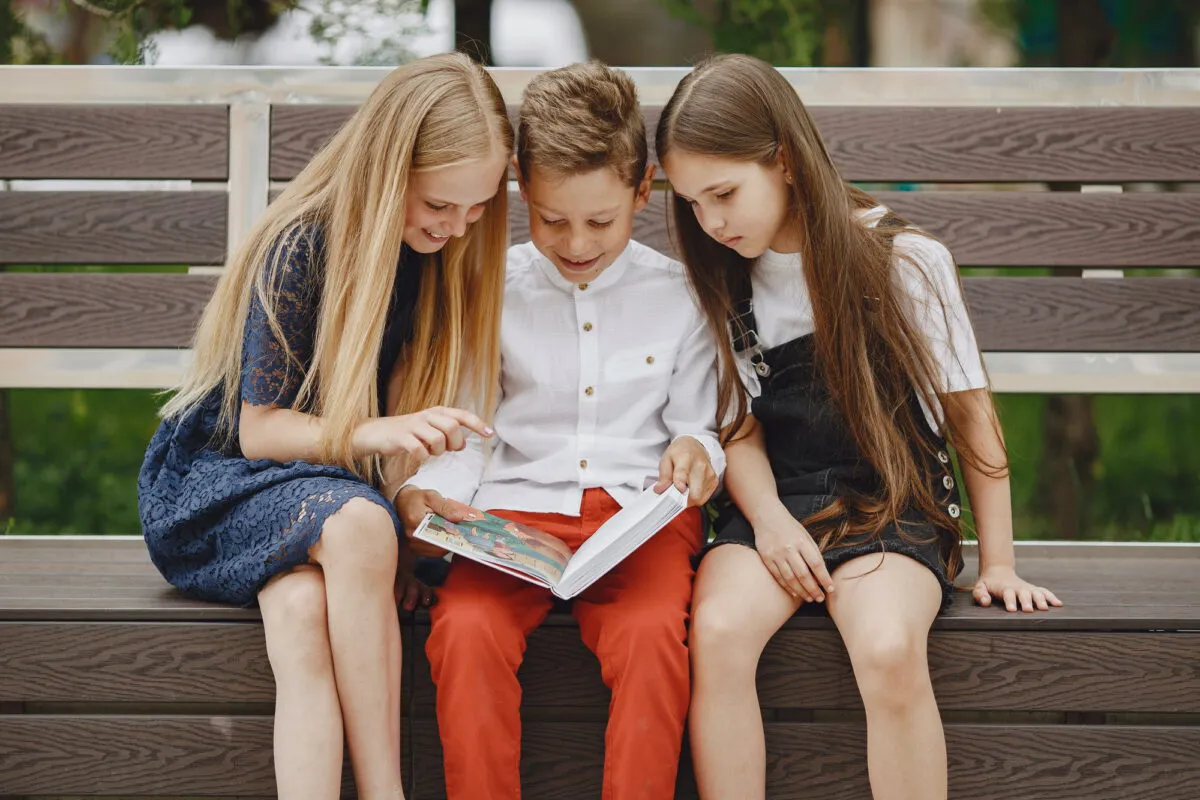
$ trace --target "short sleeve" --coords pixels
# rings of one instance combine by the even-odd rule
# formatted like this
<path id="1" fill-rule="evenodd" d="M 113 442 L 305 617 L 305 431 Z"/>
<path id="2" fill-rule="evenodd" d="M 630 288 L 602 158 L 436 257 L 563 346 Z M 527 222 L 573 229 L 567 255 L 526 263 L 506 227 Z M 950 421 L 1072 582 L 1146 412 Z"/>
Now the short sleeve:
<path id="1" fill-rule="evenodd" d="M 292 407 L 311 361 L 320 294 L 318 261 L 321 251 L 320 233 L 308 226 L 297 226 L 284 234 L 271 251 L 265 268 L 267 292 L 273 297 L 280 336 L 271 327 L 266 310 L 256 291 L 252 294 L 244 331 L 241 379 L 241 399 L 249 404 Z"/>
<path id="2" fill-rule="evenodd" d="M 942 385 L 934 388 L 941 392 L 947 393 L 983 388 L 988 385 L 977 342 L 957 277 L 957 269 L 949 250 L 938 241 L 917 233 L 901 233 L 895 238 L 895 250 L 899 256 L 896 260 L 899 275 L 910 301 L 913 322 L 925 333 L 934 361 L 942 374 Z"/>

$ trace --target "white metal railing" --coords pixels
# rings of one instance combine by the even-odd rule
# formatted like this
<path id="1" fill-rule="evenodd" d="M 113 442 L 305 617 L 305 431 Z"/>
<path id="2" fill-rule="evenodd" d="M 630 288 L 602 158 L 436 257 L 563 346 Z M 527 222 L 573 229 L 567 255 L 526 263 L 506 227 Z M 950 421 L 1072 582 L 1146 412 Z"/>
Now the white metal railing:
<path id="1" fill-rule="evenodd" d="M 358 104 L 390 70 L 386 68 L 280 68 L 219 66 L 199 68 L 125 67 L 0 67 L 0 104 L 216 104 L 230 107 L 229 175 L 226 183 L 205 183 L 202 188 L 228 193 L 228 245 L 233 249 L 266 206 L 269 188 L 270 106 L 282 104 Z M 810 105 L 1065 106 L 1200 107 L 1200 69 L 828 69 L 781 69 Z M 997 392 L 1077 392 L 1200 393 L 1200 354 L 987 353 L 985 357 Z M 37 349 L 0 349 L 0 387 L 165 387 L 174 383 L 188 354 L 173 350 Z M 629 68 L 644 104 L 664 103 L 687 68 Z M 491 70 L 508 103 L 518 102 L 523 88 L 538 70 L 498 68 Z M 76 188 L 101 188 L 99 183 L 79 181 Z"/>

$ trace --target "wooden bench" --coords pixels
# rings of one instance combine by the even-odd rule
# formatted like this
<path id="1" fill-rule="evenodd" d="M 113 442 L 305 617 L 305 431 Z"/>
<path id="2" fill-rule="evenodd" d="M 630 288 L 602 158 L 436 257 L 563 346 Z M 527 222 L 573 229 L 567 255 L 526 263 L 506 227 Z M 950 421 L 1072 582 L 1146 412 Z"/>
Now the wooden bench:
<path id="1" fill-rule="evenodd" d="M 972 316 L 998 390 L 1052 392 L 1200 392 L 1200 282 L 1193 277 L 1137 277 L 1139 268 L 1200 268 L 1200 193 L 1046 192 L 1047 182 L 1088 186 L 1200 181 L 1200 79 L 1194 71 L 790 71 L 786 73 L 810 104 L 846 176 L 859 182 L 938 184 L 923 192 L 882 192 L 887 203 L 946 240 L 964 267 L 1078 268 L 1082 277 L 966 277 Z M 189 70 L 0 68 L 0 180 L 181 181 L 163 186 L 22 184 L 0 194 L 0 264 L 177 264 L 188 274 L 0 273 L 0 387 L 163 387 L 177 376 L 191 330 L 230 246 L 383 74 L 380 70 Z M 0 537 L 0 796 L 253 797 L 273 795 L 271 748 L 272 681 L 256 612 L 188 601 L 162 582 L 138 537 Z M 1200 797 L 1200 546 L 1040 543 L 1017 547 L 1022 575 L 1055 588 L 1067 607 L 1029 616 L 975 608 L 963 593 L 937 624 L 930 647 L 935 689 L 946 720 L 952 798 L 1118 799 Z M 768 730 L 770 798 L 867 797 L 862 708 L 844 650 L 827 617 L 803 611 L 770 643 L 758 681 Z M 523 772 L 527 798 L 598 797 L 607 693 L 569 615 L 557 614 L 533 636 L 523 672 L 525 720 Z M 424 614 L 405 619 L 404 764 L 410 799 L 444 796 L 432 687 L 422 651 L 429 621 Z M 652 120 L 683 71 L 633 70 Z M 660 193 L 636 225 L 641 240 L 668 249 Z M 507 100 L 516 104 L 530 71 L 496 71 Z M 686 757 L 678 796 L 696 796 Z M 514 239 L 528 229 L 518 202 L 511 213 Z"/>

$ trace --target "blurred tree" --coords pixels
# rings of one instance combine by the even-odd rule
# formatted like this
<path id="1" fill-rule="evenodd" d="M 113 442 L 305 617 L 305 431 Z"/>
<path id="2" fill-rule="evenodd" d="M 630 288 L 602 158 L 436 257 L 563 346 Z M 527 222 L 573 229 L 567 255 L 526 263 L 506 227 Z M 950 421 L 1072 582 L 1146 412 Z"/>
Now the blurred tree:
<path id="1" fill-rule="evenodd" d="M 492 53 L 491 40 L 492 10 L 493 0 L 454 0 L 455 49 L 468 55 L 484 64 L 490 65 L 494 63 Z"/>
<path id="2" fill-rule="evenodd" d="M 715 51 L 744 53 L 756 56 L 776 66 L 865 65 L 867 51 L 866 26 L 869 3 L 865 0 L 849 2 L 832 0 L 659 0 L 671 13 L 710 34 Z"/>

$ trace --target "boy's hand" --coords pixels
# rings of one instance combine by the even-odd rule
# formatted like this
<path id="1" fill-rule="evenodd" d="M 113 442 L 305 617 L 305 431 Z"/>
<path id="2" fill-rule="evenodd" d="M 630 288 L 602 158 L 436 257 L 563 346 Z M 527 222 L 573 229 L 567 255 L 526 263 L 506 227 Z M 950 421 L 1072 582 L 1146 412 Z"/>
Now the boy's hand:
<path id="1" fill-rule="evenodd" d="M 654 488 L 656 492 L 661 494 L 673 483 L 678 490 L 688 492 L 688 507 L 704 505 L 717 487 L 717 477 L 713 469 L 707 452 L 697 439 L 690 436 L 681 436 L 670 445 L 659 462 L 659 479 Z"/>
<path id="2" fill-rule="evenodd" d="M 433 589 L 416 578 L 414 574 L 415 556 L 410 547 L 401 547 L 398 560 L 398 566 L 395 584 L 395 596 L 398 608 L 411 612 L 419 608 L 428 608 L 435 604 L 437 599 Z"/>
<path id="3" fill-rule="evenodd" d="M 401 489 L 396 499 L 396 509 L 403 523 L 409 546 L 417 556 L 443 557 L 447 551 L 422 540 L 412 538 L 412 534 L 428 513 L 435 513 L 447 520 L 455 523 L 470 519 L 480 519 L 484 515 L 478 509 L 442 496 L 437 491 L 425 490 L 410 485 Z"/>

